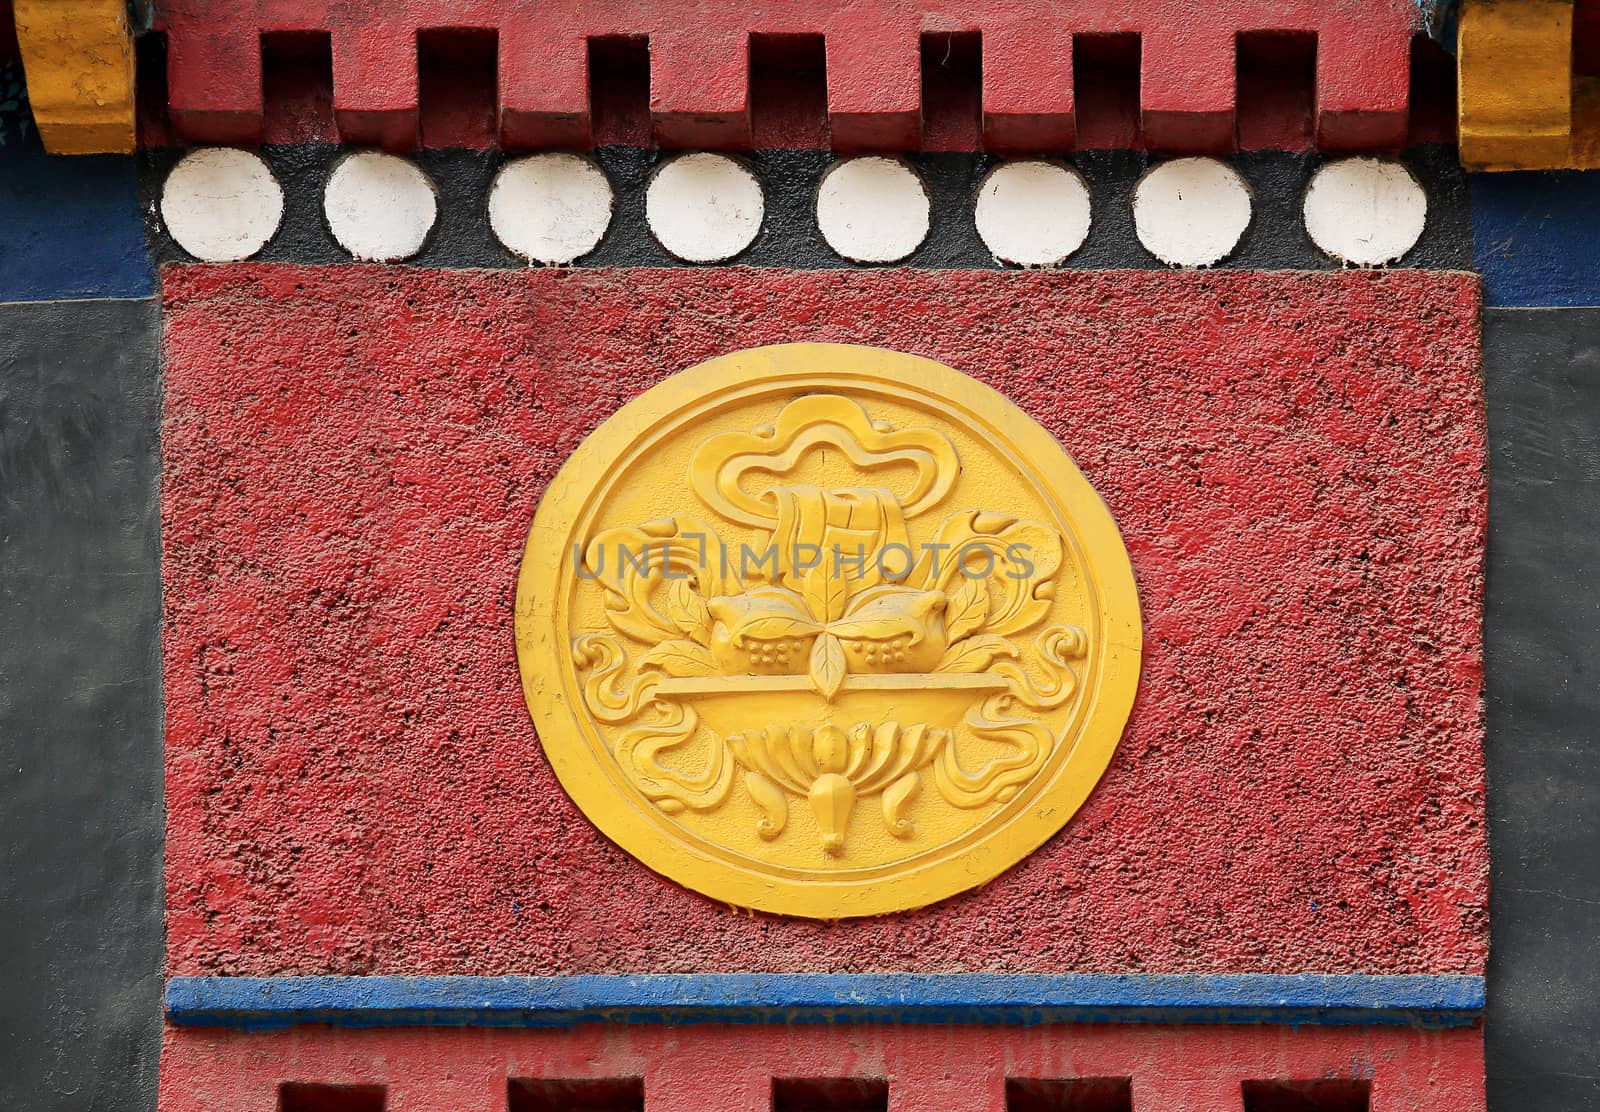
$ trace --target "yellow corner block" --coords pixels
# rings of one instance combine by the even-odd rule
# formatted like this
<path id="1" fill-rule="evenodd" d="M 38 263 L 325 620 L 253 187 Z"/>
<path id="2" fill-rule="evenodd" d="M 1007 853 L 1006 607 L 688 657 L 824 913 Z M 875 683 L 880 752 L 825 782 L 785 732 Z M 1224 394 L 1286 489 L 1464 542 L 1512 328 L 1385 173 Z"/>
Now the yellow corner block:
<path id="1" fill-rule="evenodd" d="M 1568 165 L 1572 120 L 1572 33 L 1573 5 L 1571 0 L 1468 0 L 1460 15 L 1458 46 L 1460 148 L 1463 164 L 1474 169 L 1548 169 Z"/>
<path id="2" fill-rule="evenodd" d="M 1600 78 L 1579 76 L 1574 78 L 1573 93 L 1573 128 L 1570 145 L 1569 168 L 1587 170 L 1600 168 Z"/>
<path id="3" fill-rule="evenodd" d="M 125 0 L 14 0 L 15 21 L 34 118 L 47 151 L 60 154 L 125 153 L 135 149 L 134 53 Z"/>

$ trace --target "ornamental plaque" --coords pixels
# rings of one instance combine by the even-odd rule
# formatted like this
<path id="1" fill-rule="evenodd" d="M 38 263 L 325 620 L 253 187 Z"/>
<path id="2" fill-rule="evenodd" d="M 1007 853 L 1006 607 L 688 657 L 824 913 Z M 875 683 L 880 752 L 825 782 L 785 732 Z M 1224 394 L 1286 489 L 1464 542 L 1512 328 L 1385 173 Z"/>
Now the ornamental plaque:
<path id="1" fill-rule="evenodd" d="M 819 919 L 879 914 L 926 905 L 988 881 L 1029 854 L 1070 820 L 1106 769 L 1130 712 L 1140 669 L 1141 624 L 1131 565 L 1109 511 L 1053 437 L 995 391 L 940 364 L 896 352 L 843 345 L 795 344 L 730 353 L 667 380 L 623 407 L 582 443 L 547 490 L 531 528 L 517 591 L 516 638 L 524 692 L 545 752 L 566 791 L 598 828 L 647 866 L 698 892 L 736 906 Z"/>

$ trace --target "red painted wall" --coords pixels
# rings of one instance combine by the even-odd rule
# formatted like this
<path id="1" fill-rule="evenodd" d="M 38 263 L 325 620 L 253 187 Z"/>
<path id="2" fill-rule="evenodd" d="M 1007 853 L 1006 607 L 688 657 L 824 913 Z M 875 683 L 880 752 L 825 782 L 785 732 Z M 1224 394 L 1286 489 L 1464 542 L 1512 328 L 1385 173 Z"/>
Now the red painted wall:
<path id="1" fill-rule="evenodd" d="M 170 973 L 189 974 L 970 970 L 1482 972 L 1487 941 L 1480 700 L 1485 467 L 1475 277 L 1446 273 L 791 272 L 726 269 L 482 272 L 242 265 L 167 269 L 163 473 Z M 562 794 L 541 754 L 522 700 L 513 651 L 511 598 L 526 532 L 542 489 L 577 441 L 628 398 L 672 372 L 734 349 L 796 339 L 887 345 L 943 361 L 1004 391 L 1059 437 L 1118 517 L 1134 562 L 1146 618 L 1145 673 L 1128 735 L 1094 797 L 1059 837 L 983 890 L 895 919 L 825 924 L 739 914 L 651 875 L 603 840 Z"/>
<path id="2" fill-rule="evenodd" d="M 412 1030 L 367 1031 L 314 1029 L 258 1034 L 168 1029 L 161 1071 L 161 1112 L 265 1112 L 276 1107 L 279 1082 L 386 1085 L 386 1112 L 507 1112 L 507 1078 L 640 1078 L 649 1112 L 771 1112 L 773 1078 L 873 1078 L 887 1081 L 889 1112 L 1004 1112 L 1006 1078 L 1130 1078 L 1133 1112 L 1240 1112 L 1242 1082 L 1337 1078 L 1370 1080 L 1370 1112 L 1484 1112 L 1481 1030 L 1418 1031 L 1401 1028 L 1151 1027 L 786 1026 L 586 1027 L 570 1031 Z M 1308 1104 L 1282 1102 L 1273 1109 L 1310 1108 Z"/>

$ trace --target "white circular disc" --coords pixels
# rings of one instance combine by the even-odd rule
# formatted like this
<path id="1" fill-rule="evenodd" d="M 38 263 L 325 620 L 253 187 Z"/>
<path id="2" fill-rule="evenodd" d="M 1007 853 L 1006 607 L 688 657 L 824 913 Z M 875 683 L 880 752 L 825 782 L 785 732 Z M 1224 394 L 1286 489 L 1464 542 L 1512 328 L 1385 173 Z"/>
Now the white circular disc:
<path id="1" fill-rule="evenodd" d="M 221 262 L 244 260 L 254 255 L 273 237 L 280 225 L 284 209 L 284 193 L 265 162 L 252 152 L 228 148 L 203 148 L 185 155 L 166 177 L 160 202 L 161 217 L 172 237 L 189 254 L 202 261 Z"/>
<path id="2" fill-rule="evenodd" d="M 488 196 L 488 217 L 494 234 L 507 249 L 528 261 L 558 266 L 570 263 L 596 247 L 610 223 L 613 211 L 613 192 L 605 173 L 589 160 L 573 154 L 546 152 L 510 162 L 498 172 Z"/>
<path id="3" fill-rule="evenodd" d="M 760 183 L 751 171 L 733 157 L 707 153 L 693 153 L 677 157 L 657 168 L 647 188 L 646 215 L 652 234 L 667 252 L 687 262 L 714 262 L 729 259 L 748 247 L 759 233 L 764 215 L 764 199 Z"/>
<path id="4" fill-rule="evenodd" d="M 1307 233 L 1321 250 L 1341 261 L 1360 266 L 1378 266 L 1398 259 L 1415 245 L 1424 231 L 1428 204 L 1425 191 L 1406 167 L 1397 162 L 1368 157 L 1353 157 L 1325 164 L 1313 176 L 1304 197 L 1303 212 Z"/>
<path id="5" fill-rule="evenodd" d="M 1137 237 L 1152 254 L 1170 265 L 1194 267 L 1208 266 L 1224 259 L 1236 246 L 1251 220 L 1252 200 L 1247 184 L 1233 168 L 1214 158 L 1190 157 L 1165 162 L 1151 169 L 1136 185 L 1133 198 L 1133 212 Z"/>
<path id="6" fill-rule="evenodd" d="M 408 258 L 420 251 L 437 217 L 438 201 L 433 183 L 414 163 L 393 155 L 376 152 L 358 152 L 341 160 L 328 178 L 324 196 L 324 209 L 330 230 L 338 242 L 357 260 L 394 261 Z"/>
<path id="7" fill-rule="evenodd" d="M 911 168 L 896 159 L 880 156 L 863 156 L 834 163 L 822 177 L 817 196 L 816 217 L 819 230 L 830 247 L 843 258 L 865 263 L 899 262 L 916 250 L 927 236 L 931 220 L 930 200 L 922 180 Z"/>
<path id="8" fill-rule="evenodd" d="M 1052 162 L 1030 160 L 1003 163 L 990 171 L 979 187 L 974 217 L 981 238 L 997 259 L 1024 266 L 1045 267 L 1058 265 L 1084 244 L 1091 225 L 1090 190 L 1076 171 Z"/>

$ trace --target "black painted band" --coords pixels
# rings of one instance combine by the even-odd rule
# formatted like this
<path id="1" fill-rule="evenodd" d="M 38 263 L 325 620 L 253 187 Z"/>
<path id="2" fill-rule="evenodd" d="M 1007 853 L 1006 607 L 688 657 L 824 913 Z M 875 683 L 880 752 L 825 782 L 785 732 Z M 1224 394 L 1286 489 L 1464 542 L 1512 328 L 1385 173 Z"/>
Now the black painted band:
<path id="1" fill-rule="evenodd" d="M 1227 269 L 1336 269 L 1344 265 L 1320 251 L 1308 238 L 1301 213 L 1302 196 L 1313 173 L 1329 159 L 1320 155 L 1262 151 L 1239 154 L 1231 160 L 1254 194 L 1254 214 L 1236 249 L 1217 267 Z M 748 249 L 719 264 L 810 269 L 861 267 L 830 249 L 817 228 L 814 210 L 817 183 L 835 156 L 825 151 L 773 150 L 740 155 L 762 183 L 766 208 L 761 231 Z M 444 268 L 514 268 L 529 265 L 496 241 L 487 218 L 487 192 L 507 157 L 499 151 L 430 150 L 417 153 L 416 162 L 436 184 L 440 199 L 439 216 L 421 251 L 403 265 Z M 919 172 L 931 197 L 931 230 L 920 247 L 895 267 L 1014 269 L 997 261 L 980 238 L 973 220 L 974 203 L 984 175 L 1001 160 L 985 153 L 909 154 L 905 160 Z M 1165 265 L 1140 244 L 1134 230 L 1131 200 L 1138 178 L 1159 160 L 1141 151 L 1080 152 L 1064 159 L 1082 174 L 1091 192 L 1093 219 L 1086 243 L 1062 264 L 1069 269 L 1167 269 Z M 338 146 L 277 146 L 260 150 L 285 192 L 283 226 L 256 258 L 262 261 L 313 264 L 348 264 L 352 258 L 332 237 L 323 214 L 322 192 L 333 165 L 347 150 Z M 1402 268 L 1471 269 L 1472 248 L 1465 179 L 1453 147 L 1423 146 L 1406 151 L 1402 159 L 1428 195 L 1428 221 L 1419 242 L 1397 262 Z M 608 147 L 594 153 L 614 189 L 616 211 L 598 247 L 574 264 L 581 267 L 690 266 L 667 253 L 651 235 L 645 217 L 645 193 L 650 174 L 668 155 L 640 148 Z M 167 234 L 158 214 L 162 181 L 185 151 L 160 150 L 142 154 L 141 197 L 152 254 L 158 263 L 194 261 Z"/>

